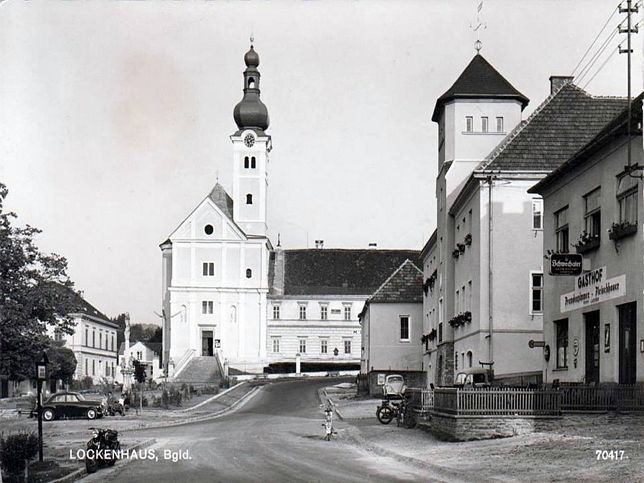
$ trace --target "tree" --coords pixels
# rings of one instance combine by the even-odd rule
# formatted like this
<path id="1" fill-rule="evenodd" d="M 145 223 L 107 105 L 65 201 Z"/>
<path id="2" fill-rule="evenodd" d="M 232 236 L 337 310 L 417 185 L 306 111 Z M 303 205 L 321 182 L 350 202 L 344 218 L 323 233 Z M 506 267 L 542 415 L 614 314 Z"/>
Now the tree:
<path id="1" fill-rule="evenodd" d="M 72 350 L 65 348 L 61 342 L 53 341 L 50 347 L 47 351 L 48 358 L 50 365 L 48 369 L 49 377 L 53 380 L 62 380 L 65 384 L 69 384 L 73 378 L 77 365 L 77 361 Z"/>
<path id="2" fill-rule="evenodd" d="M 48 347 L 50 339 L 44 336 L 49 326 L 62 333 L 73 334 L 73 321 L 66 315 L 73 310 L 73 284 L 66 274 L 67 262 L 65 258 L 55 254 L 43 254 L 34 243 L 34 236 L 41 232 L 32 226 L 16 227 L 11 224 L 17 218 L 15 213 L 5 211 L 4 204 L 8 191 L 5 185 L 0 182 L 0 374 L 5 375 L 14 380 L 22 380 L 33 376 L 36 359 L 40 357 L 41 352 Z"/>

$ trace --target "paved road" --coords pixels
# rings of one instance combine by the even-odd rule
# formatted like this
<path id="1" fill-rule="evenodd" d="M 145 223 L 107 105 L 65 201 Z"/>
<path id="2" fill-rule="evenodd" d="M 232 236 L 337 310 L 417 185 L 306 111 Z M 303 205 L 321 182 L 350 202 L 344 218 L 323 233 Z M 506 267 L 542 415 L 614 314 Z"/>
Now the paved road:
<path id="1" fill-rule="evenodd" d="M 140 460 L 118 465 L 112 470 L 102 470 L 83 481 L 101 481 L 173 483 L 200 481 L 214 482 L 251 481 L 256 482 L 333 481 L 351 482 L 376 481 L 420 481 L 428 479 L 426 471 L 397 461 L 370 453 L 343 440 L 323 441 L 323 417 L 316 389 L 330 383 L 329 379 L 277 383 L 266 385 L 242 408 L 230 415 L 213 421 L 162 429 L 147 430 L 128 434 L 140 438 L 154 437 L 158 443 L 152 447 L 159 461 Z M 164 459 L 164 451 L 187 453 L 191 460 L 172 461 Z M 346 427 L 345 423 L 337 422 L 338 429 Z"/>

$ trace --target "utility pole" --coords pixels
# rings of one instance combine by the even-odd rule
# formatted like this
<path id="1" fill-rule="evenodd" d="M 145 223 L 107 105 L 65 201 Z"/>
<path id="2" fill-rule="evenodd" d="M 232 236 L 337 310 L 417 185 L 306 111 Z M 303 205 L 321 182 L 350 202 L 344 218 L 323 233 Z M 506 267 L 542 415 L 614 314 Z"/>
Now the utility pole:
<path id="1" fill-rule="evenodd" d="M 631 15 L 633 13 L 638 13 L 639 8 L 637 2 L 633 7 L 632 0 L 626 0 L 626 8 L 623 8 L 620 4 L 619 11 L 621 13 L 626 13 L 627 26 L 624 30 L 620 23 L 619 34 L 627 34 L 627 48 L 625 49 L 619 48 L 619 54 L 627 54 L 627 99 L 628 103 L 627 126 L 627 163 L 626 172 L 630 175 L 633 170 L 631 163 L 632 163 L 631 146 L 631 116 L 632 106 L 631 83 L 631 55 L 633 51 L 631 47 L 631 34 L 639 32 L 637 25 L 632 26 Z"/>

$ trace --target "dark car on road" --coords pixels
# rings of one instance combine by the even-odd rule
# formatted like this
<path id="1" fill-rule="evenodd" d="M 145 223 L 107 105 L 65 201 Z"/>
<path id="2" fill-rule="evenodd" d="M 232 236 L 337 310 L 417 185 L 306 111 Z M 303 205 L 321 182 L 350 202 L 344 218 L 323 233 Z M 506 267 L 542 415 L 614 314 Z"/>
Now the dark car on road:
<path id="1" fill-rule="evenodd" d="M 86 399 L 82 394 L 73 392 L 58 392 L 49 397 L 42 405 L 42 416 L 45 421 L 50 421 L 57 418 L 64 418 L 85 417 L 89 419 L 93 419 L 103 416 L 103 405 L 101 401 L 91 400 Z"/>

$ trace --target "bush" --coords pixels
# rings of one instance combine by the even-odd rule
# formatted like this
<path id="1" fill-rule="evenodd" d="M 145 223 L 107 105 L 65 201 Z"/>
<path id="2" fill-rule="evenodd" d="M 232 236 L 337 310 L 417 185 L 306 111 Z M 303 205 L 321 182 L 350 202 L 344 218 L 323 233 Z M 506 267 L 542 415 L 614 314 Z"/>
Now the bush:
<path id="1" fill-rule="evenodd" d="M 71 381 L 70 386 L 70 390 L 76 390 L 74 391 L 85 390 L 90 390 L 93 386 L 93 380 L 91 376 L 87 376 L 80 380 L 75 379 Z"/>
<path id="2" fill-rule="evenodd" d="M 0 463 L 9 475 L 23 475 L 25 467 L 25 460 L 29 460 L 35 457 L 38 451 L 38 439 L 35 433 L 22 432 L 10 435 L 5 438 L 0 435 Z"/>
<path id="3" fill-rule="evenodd" d="M 202 394 L 212 394 L 214 395 L 219 393 L 219 389 L 217 386 L 211 385 L 207 385 L 202 388 Z"/>
<path id="4" fill-rule="evenodd" d="M 130 397 L 130 404 L 129 402 L 130 407 L 136 408 L 141 406 L 140 401 L 140 393 L 133 393 Z M 149 404 L 148 398 L 145 396 L 143 397 L 142 406 L 146 408 Z"/>

